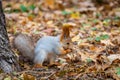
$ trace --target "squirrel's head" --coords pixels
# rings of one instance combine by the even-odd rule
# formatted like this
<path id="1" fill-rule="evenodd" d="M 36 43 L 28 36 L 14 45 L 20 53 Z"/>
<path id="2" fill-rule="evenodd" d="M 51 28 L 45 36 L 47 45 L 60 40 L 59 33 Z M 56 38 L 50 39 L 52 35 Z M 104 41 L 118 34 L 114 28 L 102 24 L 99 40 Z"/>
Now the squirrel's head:
<path id="1" fill-rule="evenodd" d="M 67 38 L 65 39 L 66 38 L 62 39 L 61 44 L 62 46 L 65 50 L 70 48 L 72 41 L 71 43 L 71 38 Z"/>
<path id="2" fill-rule="evenodd" d="M 71 23 L 65 23 L 64 25 L 63 23 L 62 32 L 62 33 L 60 37 L 60 41 L 64 49 L 66 49 L 70 48 L 72 41 L 71 42 L 70 32 L 74 25 L 75 27 L 75 24 Z"/>

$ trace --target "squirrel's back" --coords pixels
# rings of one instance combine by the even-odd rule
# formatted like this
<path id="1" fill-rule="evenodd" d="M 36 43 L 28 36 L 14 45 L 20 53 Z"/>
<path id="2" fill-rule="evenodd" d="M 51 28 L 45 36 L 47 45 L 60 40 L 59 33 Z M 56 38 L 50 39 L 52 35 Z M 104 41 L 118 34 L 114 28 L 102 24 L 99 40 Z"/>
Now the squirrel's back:
<path id="1" fill-rule="evenodd" d="M 51 52 L 58 54 L 60 53 L 57 51 L 56 52 L 56 48 L 62 47 L 60 43 L 59 36 L 54 36 L 56 37 L 52 36 L 46 36 L 41 38 L 40 38 L 37 43 L 36 46 L 35 50 L 35 54 L 41 50 L 44 49 L 49 53 L 53 53 Z"/>

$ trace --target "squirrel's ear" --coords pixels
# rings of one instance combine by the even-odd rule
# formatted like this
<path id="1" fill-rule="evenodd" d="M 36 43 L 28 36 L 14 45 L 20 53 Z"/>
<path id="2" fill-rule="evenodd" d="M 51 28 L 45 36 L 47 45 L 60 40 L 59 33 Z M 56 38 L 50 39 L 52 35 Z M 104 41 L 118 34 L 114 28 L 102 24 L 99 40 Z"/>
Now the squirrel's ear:
<path id="1" fill-rule="evenodd" d="M 76 24 L 72 23 L 64 23 L 62 28 L 62 32 L 60 40 L 61 41 L 70 37 L 70 30 L 74 27 L 72 26 L 76 26 Z"/>

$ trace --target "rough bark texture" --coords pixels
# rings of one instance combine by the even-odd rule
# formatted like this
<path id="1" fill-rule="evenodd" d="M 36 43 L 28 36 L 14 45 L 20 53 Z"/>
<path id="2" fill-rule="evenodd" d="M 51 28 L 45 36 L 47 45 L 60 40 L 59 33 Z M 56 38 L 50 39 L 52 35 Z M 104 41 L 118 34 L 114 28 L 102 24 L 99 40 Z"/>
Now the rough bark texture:
<path id="1" fill-rule="evenodd" d="M 7 34 L 6 27 L 5 16 L 2 9 L 2 1 L 0 0 L 0 67 L 4 72 L 9 73 L 14 71 L 18 71 L 19 70 L 19 66 L 17 60 L 17 59 L 12 50 L 11 49 L 9 42 L 8 35 Z"/>

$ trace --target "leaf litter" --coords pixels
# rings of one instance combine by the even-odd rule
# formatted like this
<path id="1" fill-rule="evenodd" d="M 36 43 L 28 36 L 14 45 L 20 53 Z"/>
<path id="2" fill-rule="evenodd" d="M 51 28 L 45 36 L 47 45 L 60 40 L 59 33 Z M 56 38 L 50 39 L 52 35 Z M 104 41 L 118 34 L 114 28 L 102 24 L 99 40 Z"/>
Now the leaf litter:
<path id="1" fill-rule="evenodd" d="M 71 52 L 65 56 L 60 56 L 57 61 L 60 65 L 50 66 L 44 66 L 44 68 L 41 68 L 37 69 L 33 67 L 33 64 L 29 64 L 29 62 L 20 62 L 21 68 L 22 66 L 22 71 L 20 72 L 14 72 L 10 75 L 2 73 L 0 75 L 2 79 L 7 80 L 42 80 L 46 79 L 55 80 L 63 79 L 82 80 L 120 80 L 120 47 L 119 49 L 120 43 L 120 19 L 119 0 L 65 0 L 44 0 L 38 1 L 36 0 L 35 2 L 31 0 L 27 1 L 21 1 L 23 0 L 17 1 L 13 0 L 9 1 L 5 0 L 3 2 L 4 10 L 6 18 L 8 35 L 10 40 L 11 45 L 15 34 L 21 32 L 33 37 L 35 43 L 40 37 L 47 35 L 53 35 L 51 36 L 57 35 L 61 33 L 61 26 L 65 23 L 66 23 L 70 22 L 70 25 L 75 25 L 72 29 L 71 34 L 70 34 L 72 38 L 72 52 Z M 19 56 L 18 51 L 17 51 L 13 48 L 14 52 Z"/>

